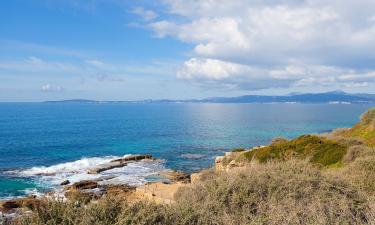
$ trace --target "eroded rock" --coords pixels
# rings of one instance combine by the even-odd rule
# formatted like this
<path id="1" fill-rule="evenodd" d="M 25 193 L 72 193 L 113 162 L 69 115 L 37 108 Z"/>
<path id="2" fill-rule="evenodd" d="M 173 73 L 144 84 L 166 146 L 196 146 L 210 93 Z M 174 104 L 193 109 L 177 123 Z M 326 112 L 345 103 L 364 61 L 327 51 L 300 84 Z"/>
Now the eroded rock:
<path id="1" fill-rule="evenodd" d="M 65 180 L 59 184 L 62 186 L 64 186 L 70 184 L 70 181 L 69 180 Z"/>
<path id="2" fill-rule="evenodd" d="M 95 181 L 89 180 L 85 180 L 87 181 L 82 181 L 74 183 L 71 187 L 71 188 L 79 190 L 88 189 L 93 189 L 98 187 L 98 183 Z"/>

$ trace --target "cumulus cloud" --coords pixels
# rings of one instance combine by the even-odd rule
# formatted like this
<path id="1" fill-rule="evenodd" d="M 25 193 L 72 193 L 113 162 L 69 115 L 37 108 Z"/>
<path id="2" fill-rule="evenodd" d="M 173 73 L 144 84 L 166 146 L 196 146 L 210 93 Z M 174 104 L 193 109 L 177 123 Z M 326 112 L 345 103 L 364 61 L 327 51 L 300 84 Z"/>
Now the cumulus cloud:
<path id="1" fill-rule="evenodd" d="M 64 91 L 64 88 L 60 86 L 55 86 L 48 83 L 49 84 L 46 84 L 42 85 L 42 86 L 40 90 L 43 92 L 60 92 Z"/>
<path id="2" fill-rule="evenodd" d="M 375 61 L 375 2 L 371 0 L 333 0 L 329 1 L 317 0 L 279 0 L 271 1 L 249 0 L 235 0 L 231 1 L 219 0 L 163 0 L 172 19 L 166 19 L 150 22 L 148 26 L 158 38 L 172 37 L 186 43 L 193 44 L 192 57 L 185 62 L 177 72 L 177 77 L 197 84 L 215 86 L 225 85 L 236 88 L 251 89 L 259 89 L 275 87 L 287 87 L 320 85 L 327 87 L 337 85 L 345 87 L 361 87 L 375 83 L 374 77 L 375 65 L 371 62 Z"/>

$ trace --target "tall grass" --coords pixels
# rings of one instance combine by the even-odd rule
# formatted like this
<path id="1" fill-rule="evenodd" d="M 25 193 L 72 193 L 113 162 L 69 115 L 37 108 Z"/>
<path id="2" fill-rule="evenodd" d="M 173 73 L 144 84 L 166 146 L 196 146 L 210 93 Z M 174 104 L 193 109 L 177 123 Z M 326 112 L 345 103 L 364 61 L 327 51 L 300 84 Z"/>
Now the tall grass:
<path id="1" fill-rule="evenodd" d="M 46 201 L 30 216 L 14 222 L 16 224 L 76 224 L 80 225 L 97 224 L 182 224 L 186 225 L 191 224 L 281 224 L 373 224 L 374 220 L 368 198 L 348 182 L 333 176 L 327 176 L 308 162 L 299 160 L 291 160 L 283 162 L 270 162 L 263 164 L 254 163 L 243 169 L 220 173 L 210 170 L 203 176 L 204 180 L 196 184 L 180 189 L 176 195 L 176 203 L 169 205 L 159 205 L 148 202 L 139 202 L 131 204 L 118 199 L 104 198 L 86 205 L 77 205 L 73 203 Z"/>

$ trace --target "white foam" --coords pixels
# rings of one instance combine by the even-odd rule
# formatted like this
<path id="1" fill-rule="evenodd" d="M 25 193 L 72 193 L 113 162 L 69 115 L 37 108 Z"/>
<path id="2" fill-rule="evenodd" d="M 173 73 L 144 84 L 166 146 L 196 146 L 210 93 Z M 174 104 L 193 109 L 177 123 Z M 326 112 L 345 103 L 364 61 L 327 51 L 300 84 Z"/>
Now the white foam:
<path id="1" fill-rule="evenodd" d="M 100 164 L 109 162 L 120 157 L 116 156 L 107 156 L 105 157 L 99 157 L 83 158 L 79 160 L 54 165 L 46 167 L 47 166 L 32 167 L 32 168 L 20 171 L 13 171 L 13 173 L 17 173 L 17 175 L 25 177 L 30 177 L 37 183 L 39 187 L 48 188 L 61 189 L 60 183 L 65 180 L 68 180 L 72 183 L 78 182 L 84 180 L 99 180 L 99 184 L 127 184 L 137 186 L 144 184 L 148 176 L 156 175 L 160 171 L 165 169 L 161 161 L 143 161 L 130 163 L 126 166 L 105 171 L 100 174 L 87 174 L 88 170 Z"/>
<path id="2" fill-rule="evenodd" d="M 59 174 L 64 173 L 79 173 L 83 171 L 87 171 L 88 169 L 100 164 L 109 162 L 118 157 L 112 156 L 108 156 L 106 157 L 101 157 L 83 158 L 79 160 L 76 161 L 63 163 L 47 167 L 43 166 L 37 167 L 32 167 L 32 168 L 21 171 L 21 175 L 28 176 L 49 175 Z"/>

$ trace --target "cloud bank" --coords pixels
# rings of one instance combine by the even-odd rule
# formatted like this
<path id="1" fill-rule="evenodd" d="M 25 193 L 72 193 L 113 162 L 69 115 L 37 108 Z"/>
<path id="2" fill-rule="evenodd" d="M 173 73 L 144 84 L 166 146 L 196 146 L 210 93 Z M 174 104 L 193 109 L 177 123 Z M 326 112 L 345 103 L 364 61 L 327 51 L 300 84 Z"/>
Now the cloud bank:
<path id="1" fill-rule="evenodd" d="M 312 86 L 333 87 L 366 87 L 375 83 L 375 47 L 375 1 L 369 0 L 333 0 L 329 1 L 317 0 L 271 0 L 267 1 L 253 0 L 161 0 L 166 7 L 169 16 L 146 24 L 154 33 L 159 38 L 171 37 L 193 45 L 191 58 L 186 60 L 177 72 L 177 77 L 201 86 L 217 88 L 227 87 L 232 89 L 255 90 L 271 88 L 280 88 Z"/>

